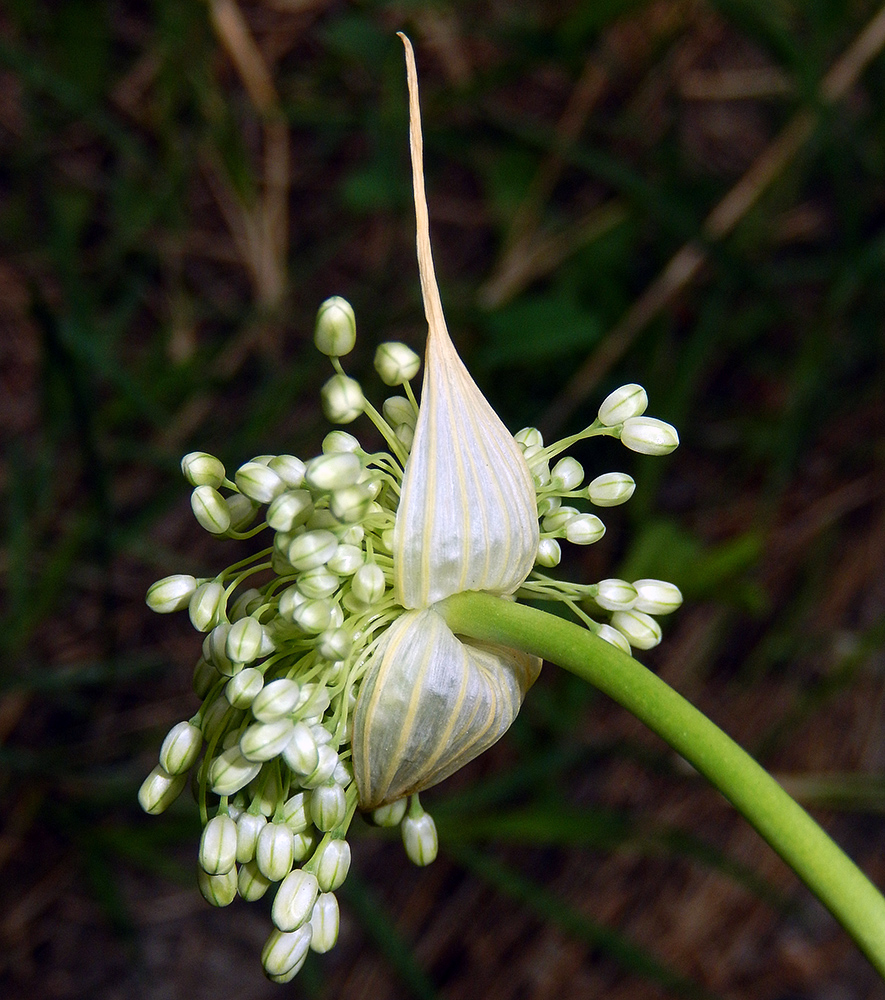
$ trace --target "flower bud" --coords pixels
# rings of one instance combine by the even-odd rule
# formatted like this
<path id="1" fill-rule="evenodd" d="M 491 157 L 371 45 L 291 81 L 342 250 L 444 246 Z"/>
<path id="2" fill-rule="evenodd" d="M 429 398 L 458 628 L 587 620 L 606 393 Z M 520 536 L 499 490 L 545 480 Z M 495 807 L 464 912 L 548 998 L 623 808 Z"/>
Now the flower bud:
<path id="1" fill-rule="evenodd" d="M 338 545 L 338 540 L 330 531 L 323 529 L 318 529 L 305 532 L 295 537 L 288 548 L 288 560 L 296 570 L 301 572 L 324 565 L 334 554 Z"/>
<path id="2" fill-rule="evenodd" d="M 240 593 L 231 607 L 229 613 L 230 622 L 233 622 L 245 617 L 251 612 L 255 612 L 262 608 L 264 603 L 264 597 L 258 589 L 254 588 L 248 588 Z"/>
<path id="3" fill-rule="evenodd" d="M 207 695 L 220 676 L 219 671 L 210 663 L 201 657 L 197 662 L 194 668 L 192 683 L 194 692 L 202 699 Z"/>
<path id="4" fill-rule="evenodd" d="M 637 384 L 628 384 L 620 387 L 607 396 L 599 408 L 598 417 L 601 423 L 607 426 L 614 426 L 622 423 L 628 419 L 637 417 L 646 411 L 648 403 L 647 395 L 643 387 Z"/>
<path id="5" fill-rule="evenodd" d="M 315 769 L 301 779 L 301 783 L 304 788 L 313 789 L 325 783 L 332 777 L 339 762 L 339 758 L 337 752 L 327 745 L 319 745 L 318 750 L 318 763 Z"/>
<path id="6" fill-rule="evenodd" d="M 315 600 L 329 597 L 337 591 L 340 583 L 339 577 L 325 566 L 320 566 L 302 573 L 298 580 L 298 588 L 306 598 Z"/>
<path id="7" fill-rule="evenodd" d="M 408 815 L 403 819 L 401 829 L 403 842 L 407 856 L 415 865 L 426 866 L 436 859 L 438 848 L 438 837 L 434 821 L 428 813 L 422 811 L 418 816 Z"/>
<path id="8" fill-rule="evenodd" d="M 240 897 L 249 902 L 256 901 L 264 896 L 271 882 L 259 869 L 254 859 L 240 865 L 237 882 L 237 887 Z"/>
<path id="9" fill-rule="evenodd" d="M 201 893 L 208 903 L 217 907 L 223 907 L 228 905 L 236 898 L 237 892 L 238 877 L 236 867 L 232 867 L 229 871 L 222 874 L 212 875 L 201 869 L 198 872 L 198 883 Z"/>
<path id="10" fill-rule="evenodd" d="M 313 502 L 310 494 L 307 490 L 297 489 L 282 493 L 272 500 L 268 508 L 266 518 L 268 525 L 277 532 L 290 532 L 308 519 L 313 511 Z"/>
<path id="11" fill-rule="evenodd" d="M 561 559 L 561 550 L 558 542 L 552 538 L 542 538 L 539 543 L 537 554 L 535 560 L 536 565 L 547 568 L 551 568 L 558 565 Z"/>
<path id="12" fill-rule="evenodd" d="M 637 595 L 635 587 L 625 581 L 617 579 L 607 579 L 599 582 L 595 600 L 601 608 L 612 611 L 629 610 L 633 605 Z"/>
<path id="13" fill-rule="evenodd" d="M 283 805 L 282 820 L 294 833 L 299 833 L 308 829 L 312 822 L 310 814 L 310 801 L 312 793 L 308 791 L 301 791 L 291 796 Z"/>
<path id="14" fill-rule="evenodd" d="M 651 579 L 644 579 L 633 582 L 638 594 L 632 609 L 654 615 L 664 615 L 672 612 L 681 606 L 683 598 L 681 592 L 677 586 L 666 581 Z"/>
<path id="15" fill-rule="evenodd" d="M 225 588 L 216 580 L 212 580 L 197 587 L 192 596 L 189 603 L 189 616 L 194 627 L 197 631 L 206 632 L 222 621 L 226 605 Z"/>
<path id="16" fill-rule="evenodd" d="M 632 417 L 624 422 L 620 437 L 621 442 L 631 450 L 642 454 L 658 456 L 669 454 L 679 445 L 678 433 L 672 425 L 656 418 L 646 417 Z"/>
<path id="17" fill-rule="evenodd" d="M 236 862 L 238 842 L 237 824 L 227 814 L 219 814 L 208 821 L 203 829 L 199 851 L 199 862 L 204 872 L 210 875 L 222 875 L 230 871 Z"/>
<path id="18" fill-rule="evenodd" d="M 257 838 L 255 857 L 256 863 L 261 873 L 272 881 L 281 881 L 291 871 L 294 857 L 293 833 L 285 823 L 268 822 L 261 830 Z"/>
<path id="19" fill-rule="evenodd" d="M 290 981 L 302 967 L 308 953 L 312 933 L 309 923 L 291 932 L 282 932 L 277 929 L 271 932 L 262 950 L 261 959 L 266 975 L 274 982 L 283 983 Z"/>
<path id="20" fill-rule="evenodd" d="M 225 502 L 230 514 L 230 530 L 243 531 L 253 521 L 259 505 L 242 493 L 234 493 L 225 498 Z"/>
<path id="21" fill-rule="evenodd" d="M 362 452 L 362 448 L 358 439 L 353 435 L 347 432 L 340 430 L 333 430 L 326 435 L 323 440 L 321 449 L 324 454 L 331 454 L 344 452 L 358 454 Z"/>
<path id="22" fill-rule="evenodd" d="M 365 605 L 372 605 L 380 601 L 384 594 L 386 587 L 386 579 L 383 571 L 376 563 L 366 563 L 355 572 L 351 585 L 353 595 Z"/>
<path id="23" fill-rule="evenodd" d="M 138 794 L 138 800 L 143 810 L 150 815 L 158 815 L 165 811 L 178 796 L 182 790 L 186 781 L 186 773 L 170 774 L 159 765 L 154 767 L 140 787 Z"/>
<path id="24" fill-rule="evenodd" d="M 249 761 L 242 754 L 238 746 L 234 746 L 225 750 L 211 762 L 208 775 L 210 786 L 214 793 L 220 795 L 232 795 L 246 785 L 257 776 L 261 768 L 260 763 Z"/>
<path id="25" fill-rule="evenodd" d="M 249 707 L 255 698 L 261 691 L 264 685 L 263 674 L 256 668 L 248 667 L 235 674 L 225 686 L 224 695 L 229 704 L 237 709 L 245 709 Z"/>
<path id="26" fill-rule="evenodd" d="M 329 422 L 345 424 L 352 422 L 364 411 L 366 403 L 362 388 L 356 380 L 343 375 L 335 375 L 324 384 L 321 390 L 321 402 L 323 411 Z"/>
<path id="27" fill-rule="evenodd" d="M 160 766 L 170 775 L 182 774 L 188 771 L 196 761 L 202 746 L 203 739 L 201 729 L 189 722 L 183 720 L 170 729 L 161 746 L 159 757 Z"/>
<path id="28" fill-rule="evenodd" d="M 254 661 L 261 653 L 265 629 L 255 617 L 247 616 L 231 624 L 226 638 L 225 651 L 230 660 L 236 663 L 248 663 Z"/>
<path id="29" fill-rule="evenodd" d="M 421 362 L 419 355 L 406 345 L 399 342 L 386 342 L 379 345 L 375 353 L 374 364 L 376 370 L 384 383 L 389 386 L 400 385 L 411 380 L 418 372 Z"/>
<path id="30" fill-rule="evenodd" d="M 631 646 L 641 649 L 648 649 L 654 647 L 661 641 L 662 635 L 660 626 L 650 615 L 634 610 L 614 612 L 611 619 L 611 625 L 626 637 Z"/>
<path id="31" fill-rule="evenodd" d="M 340 357 L 349 353 L 355 345 L 356 335 L 355 316 L 351 304 L 339 296 L 334 296 L 325 300 L 319 307 L 314 334 L 314 345 L 324 354 L 331 357 Z"/>
<path id="32" fill-rule="evenodd" d="M 551 471 L 551 488 L 564 492 L 572 491 L 578 487 L 583 479 L 584 471 L 579 462 L 570 456 L 566 456 L 556 463 Z"/>
<path id="33" fill-rule="evenodd" d="M 295 456 L 283 454 L 272 458 L 268 463 L 268 468 L 275 472 L 284 483 L 287 489 L 294 490 L 301 486 L 304 476 L 305 463 Z"/>
<path id="34" fill-rule="evenodd" d="M 338 938 L 340 914 L 336 896 L 332 893 L 319 893 L 311 913 L 309 925 L 311 929 L 310 949 L 316 953 L 321 954 L 328 952 L 335 944 Z"/>
<path id="35" fill-rule="evenodd" d="M 304 722 L 296 722 L 289 741 L 282 751 L 283 758 L 286 763 L 296 774 L 307 775 L 315 771 L 319 763 L 319 753 L 316 741 L 309 727 Z"/>
<path id="36" fill-rule="evenodd" d="M 241 864 L 250 862 L 254 859 L 259 835 L 268 822 L 263 814 L 246 811 L 238 817 L 236 824 L 237 832 L 236 861 Z"/>
<path id="37" fill-rule="evenodd" d="M 219 535 L 227 532 L 231 525 L 231 515 L 223 497 L 217 490 L 210 486 L 199 486 L 192 492 L 191 501 L 192 510 L 198 522 L 204 529 L 213 534 Z"/>
<path id="38" fill-rule="evenodd" d="M 291 738 L 293 727 L 292 721 L 288 719 L 280 719 L 266 723 L 259 722 L 249 726 L 240 738 L 239 745 L 240 751 L 246 759 L 255 762 L 265 762 L 272 759 L 280 754 Z"/>
<path id="39" fill-rule="evenodd" d="M 156 581 L 148 590 L 146 596 L 146 602 L 149 608 L 158 613 L 169 613 L 181 610 L 187 607 L 197 586 L 196 580 L 193 576 L 181 574 L 175 574 Z"/>
<path id="40" fill-rule="evenodd" d="M 632 655 L 630 644 L 624 635 L 616 629 L 608 625 L 599 625 L 596 635 L 610 644 L 615 646 L 628 655 Z"/>
<path id="41" fill-rule="evenodd" d="M 349 632 L 342 628 L 327 630 L 320 635 L 317 650 L 321 657 L 332 662 L 342 661 L 350 655 L 353 643 Z"/>
<path id="42" fill-rule="evenodd" d="M 310 801 L 311 817 L 316 828 L 323 832 L 331 831 L 344 820 L 347 809 L 346 799 L 344 789 L 341 785 L 334 782 L 328 782 L 312 790 Z"/>
<path id="43" fill-rule="evenodd" d="M 309 920 L 318 892 L 318 880 L 314 874 L 297 868 L 287 874 L 276 893 L 272 908 L 272 919 L 277 928 L 283 931 L 294 931 Z"/>
<path id="44" fill-rule="evenodd" d="M 371 817 L 372 822 L 379 827 L 390 828 L 397 826 L 402 820 L 405 815 L 408 804 L 407 798 L 401 798 L 391 803 L 377 808 L 372 812 Z"/>
<path id="45" fill-rule="evenodd" d="M 552 532 L 557 533 L 561 532 L 570 521 L 580 513 L 577 508 L 567 505 L 561 505 L 543 517 L 542 527 L 545 532 Z"/>
<path id="46" fill-rule="evenodd" d="M 524 451 L 530 448 L 543 448 L 543 437 L 541 433 L 537 428 L 531 427 L 526 427 L 519 431 L 515 436 L 515 441 L 522 447 Z"/>
<path id="47" fill-rule="evenodd" d="M 281 678 L 266 684 L 260 694 L 255 699 L 252 705 L 252 713 L 257 721 L 267 723 L 275 721 L 291 714 L 299 700 L 301 692 L 299 684 L 294 680 L 286 678 Z"/>
<path id="48" fill-rule="evenodd" d="M 204 659 L 213 664 L 220 673 L 226 676 L 232 676 L 241 668 L 241 664 L 236 664 L 227 653 L 227 639 L 230 632 L 231 624 L 226 621 L 222 621 L 211 629 L 205 637 L 202 644 L 202 652 Z"/>
<path id="49" fill-rule="evenodd" d="M 538 504 L 538 511 L 539 517 L 543 518 L 551 514 L 561 507 L 561 497 L 553 495 L 548 495 L 539 499 Z"/>
<path id="50" fill-rule="evenodd" d="M 410 400 L 402 396 L 394 396 L 385 400 L 382 406 L 382 414 L 389 425 L 394 428 L 404 425 L 415 427 L 417 420 L 417 415 L 414 406 Z"/>
<path id="51" fill-rule="evenodd" d="M 328 569 L 339 576 L 351 576 L 364 564 L 365 560 L 362 550 L 357 545 L 340 543 L 333 555 L 326 564 Z"/>
<path id="52" fill-rule="evenodd" d="M 587 489 L 587 497 L 594 505 L 602 507 L 610 507 L 619 505 L 630 499 L 635 489 L 635 483 L 632 477 L 623 473 L 605 473 L 593 479 Z"/>
<path id="53" fill-rule="evenodd" d="M 345 880 L 348 873 L 351 861 L 351 852 L 348 841 L 341 839 L 331 839 L 323 841 L 311 860 L 311 864 L 314 869 L 319 887 L 323 892 L 333 892 L 341 886 Z"/>
<path id="54" fill-rule="evenodd" d="M 225 478 L 225 468 L 219 459 L 205 452 L 193 452 L 184 456 L 181 461 L 181 470 L 185 477 L 193 487 L 208 486 L 216 489 L 221 486 Z"/>
<path id="55" fill-rule="evenodd" d="M 358 481 L 362 471 L 362 465 L 358 456 L 351 452 L 336 452 L 318 456 L 307 463 L 305 474 L 305 481 L 310 488 L 322 492 L 328 492 L 355 485 Z"/>
<path id="56" fill-rule="evenodd" d="M 372 486 L 368 484 L 361 484 L 333 491 L 331 498 L 330 507 L 335 517 L 344 524 L 359 522 L 364 519 L 369 511 L 373 498 Z"/>
<path id="57" fill-rule="evenodd" d="M 285 491 L 286 485 L 279 475 L 267 466 L 258 462 L 253 461 L 246 463 L 239 468 L 235 474 L 235 482 L 241 493 L 250 499 L 260 504 L 268 504 L 276 497 Z"/>
<path id="58" fill-rule="evenodd" d="M 332 603 L 327 599 L 320 599 L 316 600 L 309 600 L 299 605 L 293 610 L 292 619 L 296 625 L 308 634 L 318 634 L 326 630 L 332 622 Z"/>
<path id="59" fill-rule="evenodd" d="M 569 520 L 565 527 L 565 536 L 568 541 L 574 544 L 583 545 L 593 544 L 603 537 L 606 529 L 602 521 L 594 514 L 585 513 L 580 514 Z"/>

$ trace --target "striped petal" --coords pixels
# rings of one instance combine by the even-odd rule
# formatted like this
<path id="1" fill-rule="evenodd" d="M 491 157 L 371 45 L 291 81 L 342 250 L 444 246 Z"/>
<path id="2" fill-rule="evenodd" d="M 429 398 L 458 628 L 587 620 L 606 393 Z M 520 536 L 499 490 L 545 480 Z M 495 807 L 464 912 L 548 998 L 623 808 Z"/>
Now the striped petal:
<path id="1" fill-rule="evenodd" d="M 410 97 L 410 132 L 417 227 L 418 260 L 424 304 L 429 330 L 420 410 L 411 451 L 406 466 L 394 534 L 394 575 L 397 599 L 406 608 L 423 608 L 457 592 L 478 590 L 511 595 L 531 572 L 539 542 L 538 517 L 534 484 L 520 448 L 475 384 L 453 346 L 446 327 L 432 261 L 422 165 L 422 142 L 414 54 L 405 37 Z"/>
<path id="2" fill-rule="evenodd" d="M 495 743 L 505 733 L 517 715 L 525 693 L 537 677 L 542 662 L 536 657 L 500 646 L 460 641 L 434 609 L 405 612 L 388 630 L 375 653 L 371 667 L 363 681 L 355 713 L 352 744 L 354 771 L 362 808 L 370 809 L 422 790 L 443 780 Z"/>

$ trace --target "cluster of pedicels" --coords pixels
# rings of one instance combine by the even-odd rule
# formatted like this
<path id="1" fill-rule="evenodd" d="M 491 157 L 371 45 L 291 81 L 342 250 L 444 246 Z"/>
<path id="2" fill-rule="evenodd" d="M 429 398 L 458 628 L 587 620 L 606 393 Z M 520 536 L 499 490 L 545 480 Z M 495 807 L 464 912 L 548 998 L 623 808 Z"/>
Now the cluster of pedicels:
<path id="1" fill-rule="evenodd" d="M 191 774 L 203 825 L 199 854 L 199 886 L 212 905 L 262 898 L 273 886 L 272 931 L 261 954 L 266 975 L 281 983 L 295 977 L 310 950 L 326 952 L 337 940 L 339 915 L 336 893 L 351 866 L 347 831 L 358 806 L 377 825 L 400 828 L 407 856 L 420 866 L 437 856 L 436 825 L 420 804 L 418 792 L 442 780 L 493 744 L 510 726 L 541 662 L 515 649 L 472 641 L 449 630 L 439 604 L 455 593 L 478 590 L 510 599 L 560 599 L 592 631 L 624 651 L 656 645 L 662 633 L 653 616 L 669 613 L 682 601 L 677 587 L 659 580 L 606 580 L 587 585 L 559 582 L 545 572 L 559 562 L 561 541 L 587 546 L 601 539 L 605 526 L 595 512 L 628 501 L 635 484 L 625 473 L 606 473 L 585 483 L 582 465 L 561 453 L 580 439 L 613 436 L 635 452 L 662 456 L 679 444 L 672 426 L 644 415 L 647 397 L 640 385 L 622 386 L 605 399 L 594 422 L 577 434 L 548 446 L 534 427 L 511 436 L 468 375 L 447 334 L 432 265 L 421 166 L 421 137 L 413 56 L 406 41 L 420 277 L 429 329 L 420 408 L 410 384 L 421 366 L 418 355 L 401 342 L 378 347 L 374 366 L 386 386 L 400 389 L 376 410 L 339 361 L 355 346 L 356 328 L 352 307 L 336 296 L 320 307 L 314 340 L 336 370 L 320 392 L 325 415 L 336 425 L 367 415 L 387 444 L 382 451 L 367 451 L 352 434 L 335 429 L 323 440 L 322 453 L 306 462 L 290 454 L 256 456 L 229 475 L 218 458 L 193 452 L 182 460 L 196 519 L 218 539 L 265 538 L 265 546 L 208 579 L 176 573 L 150 587 L 146 603 L 161 614 L 185 609 L 204 639 L 193 686 L 202 703 L 193 717 L 174 726 L 163 741 L 158 763 L 141 786 L 138 800 L 147 813 L 160 814 L 179 796 Z"/>

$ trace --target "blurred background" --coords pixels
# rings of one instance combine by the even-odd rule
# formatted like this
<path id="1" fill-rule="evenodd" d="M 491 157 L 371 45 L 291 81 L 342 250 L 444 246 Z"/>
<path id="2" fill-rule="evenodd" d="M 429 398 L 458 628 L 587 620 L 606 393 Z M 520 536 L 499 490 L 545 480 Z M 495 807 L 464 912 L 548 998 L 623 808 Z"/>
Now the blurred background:
<path id="1" fill-rule="evenodd" d="M 398 842 L 356 820 L 339 944 L 284 987 L 265 981 L 257 955 L 270 926 L 267 902 L 211 910 L 196 891 L 197 816 L 186 796 L 162 819 L 143 816 L 134 798 L 168 727 L 197 708 L 189 685 L 200 642 L 184 615 L 156 617 L 143 604 L 147 585 L 170 572 L 214 573 L 232 559 L 194 523 L 178 460 L 192 448 L 216 453 L 231 468 L 262 452 L 314 455 L 327 428 L 317 406 L 328 363 L 310 345 L 316 306 L 333 293 L 354 303 L 361 337 L 347 365 L 377 403 L 384 397 L 370 360 L 381 338 L 424 344 L 408 158 L 402 28 L 414 39 L 422 83 L 427 180 L 438 276 L 452 334 L 476 379 L 512 430 L 531 423 L 556 436 L 588 424 L 604 394 L 625 381 L 645 384 L 654 415 L 677 423 L 684 443 L 670 459 L 643 459 L 610 442 L 577 451 L 589 474 L 622 469 L 640 483 L 633 501 L 608 513 L 605 540 L 568 555 L 571 578 L 659 576 L 679 583 L 687 599 L 645 661 L 761 759 L 879 883 L 885 883 L 885 575 L 885 353 L 885 12 L 866 0 L 502 0 L 493 4 L 317 0 L 9 0 L 0 16 L 0 273 L 3 571 L 0 683 L 0 989 L 5 998 L 341 998 L 526 998 L 850 1000 L 885 996 L 884 988 L 832 919 L 724 801 L 623 710 L 549 666 L 504 742 L 423 798 L 441 831 L 441 858 L 424 871 L 409 865 Z"/>

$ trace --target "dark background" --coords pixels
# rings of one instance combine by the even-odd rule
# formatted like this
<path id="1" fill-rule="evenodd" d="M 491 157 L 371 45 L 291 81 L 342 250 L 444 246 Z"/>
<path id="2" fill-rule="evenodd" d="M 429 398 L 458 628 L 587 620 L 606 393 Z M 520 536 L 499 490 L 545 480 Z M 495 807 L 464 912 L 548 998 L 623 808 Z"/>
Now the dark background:
<path id="1" fill-rule="evenodd" d="M 678 424 L 684 444 L 670 459 L 643 459 L 613 445 L 577 451 L 589 474 L 623 468 L 640 482 L 633 501 L 609 514 L 604 542 L 568 555 L 572 578 L 660 576 L 681 585 L 687 600 L 646 662 L 763 760 L 880 884 L 885 882 L 883 718 L 885 618 L 883 316 L 885 289 L 885 25 L 874 3 L 831 0 L 746 0 L 451 3 L 193 0 L 10 0 L 0 18 L 0 380 L 4 599 L 0 636 L 0 993 L 9 998 L 429 998 L 857 1000 L 885 993 L 843 932 L 727 804 L 621 709 L 549 666 L 506 740 L 424 799 L 440 826 L 441 858 L 427 870 L 412 868 L 399 845 L 356 821 L 339 945 L 283 988 L 264 981 L 257 955 L 271 924 L 265 902 L 212 911 L 194 887 L 198 820 L 184 800 L 161 819 L 141 815 L 134 797 L 168 726 L 195 710 L 189 675 L 200 644 L 184 616 L 152 616 L 142 601 L 150 581 L 172 572 L 214 572 L 230 560 L 194 523 L 177 460 L 193 447 L 216 453 L 232 468 L 257 453 L 290 451 L 309 458 L 326 431 L 316 400 L 328 366 L 309 344 L 317 304 L 332 293 L 354 302 L 361 337 L 348 365 L 377 403 L 384 397 L 370 360 L 380 339 L 403 339 L 420 350 L 424 332 L 414 248 L 403 57 L 396 29 L 411 33 L 423 85 L 427 180 L 439 282 L 455 342 L 507 425 L 563 433 L 589 423 L 605 393 L 627 380 L 647 386 L 653 414 Z"/>

